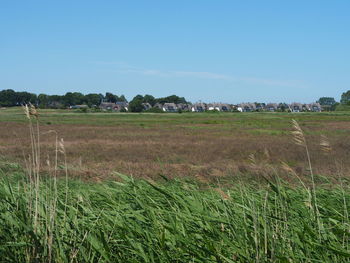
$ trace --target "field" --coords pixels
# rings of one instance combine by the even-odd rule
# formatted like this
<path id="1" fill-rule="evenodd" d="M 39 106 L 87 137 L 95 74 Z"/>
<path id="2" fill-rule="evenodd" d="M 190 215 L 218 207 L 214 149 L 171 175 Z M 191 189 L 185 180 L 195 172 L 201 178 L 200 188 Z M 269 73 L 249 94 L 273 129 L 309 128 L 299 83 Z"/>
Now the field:
<path id="1" fill-rule="evenodd" d="M 70 173 L 72 176 L 99 181 L 108 177 L 115 171 L 134 176 L 156 178 L 161 174 L 170 177 L 197 177 L 214 180 L 242 175 L 250 176 L 261 173 L 256 168 L 266 169 L 267 165 L 279 171 L 281 162 L 287 162 L 301 177 L 309 172 L 304 149 L 294 144 L 291 134 L 292 128 L 291 119 L 297 120 L 306 135 L 315 174 L 324 175 L 331 179 L 338 173 L 349 176 L 350 168 L 349 152 L 350 148 L 349 132 L 350 128 L 350 113 L 301 113 L 297 114 L 277 113 L 228 113 L 144 114 L 82 113 L 63 111 L 41 111 L 39 119 L 41 132 L 42 153 L 41 157 L 45 164 L 48 155 L 51 159 L 55 142 L 55 133 L 46 133 L 51 130 L 57 131 L 59 137 L 64 139 Z M 0 110 L 0 157 L 23 164 L 24 156 L 30 153 L 30 146 L 27 121 L 21 109 Z M 320 151 L 321 135 L 326 135 L 333 149 L 331 154 L 325 154 Z M 254 167 L 251 159 L 254 154 Z"/>
<path id="2" fill-rule="evenodd" d="M 34 116 L 31 125 L 20 108 L 0 109 L 0 262 L 350 262 L 349 182 L 350 114 L 345 112 L 327 113 L 207 113 L 157 114 L 91 113 L 45 110 L 40 112 L 38 127 Z"/>

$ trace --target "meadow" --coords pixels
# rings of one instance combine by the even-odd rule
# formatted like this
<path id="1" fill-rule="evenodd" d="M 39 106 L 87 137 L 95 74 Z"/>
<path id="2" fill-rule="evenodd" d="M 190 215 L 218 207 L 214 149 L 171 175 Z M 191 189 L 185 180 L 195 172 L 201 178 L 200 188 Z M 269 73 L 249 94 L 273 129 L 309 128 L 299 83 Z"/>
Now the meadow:
<path id="1" fill-rule="evenodd" d="M 350 262 L 349 183 L 349 112 L 327 113 L 192 113 L 170 114 L 84 113 L 76 111 L 43 110 L 37 117 L 26 118 L 21 108 L 0 109 L 0 262 Z"/>
<path id="2" fill-rule="evenodd" d="M 97 113 L 81 113 L 72 111 L 42 110 L 39 117 L 43 163 L 52 157 L 56 136 L 50 130 L 56 131 L 59 138 L 64 138 L 70 174 L 84 179 L 88 178 L 98 181 L 108 178 L 111 173 L 116 171 L 136 177 L 158 178 L 160 174 L 169 177 L 202 177 L 213 180 L 241 175 L 250 176 L 256 174 L 256 167 L 251 167 L 251 156 L 262 168 L 268 165 L 279 171 L 281 162 L 286 162 L 301 176 L 308 174 L 304 150 L 294 144 L 291 135 L 293 119 L 297 120 L 305 133 L 307 138 L 315 174 L 324 175 L 331 179 L 340 169 L 342 174 L 348 175 L 350 171 L 349 148 L 350 114 L 345 112 L 287 114 L 289 113 L 203 113 L 157 114 Z M 20 108 L 12 108 L 0 111 L 0 156 L 13 162 L 23 163 L 23 156 L 29 153 L 30 143 L 26 118 Z M 325 154 L 320 151 L 320 142 L 322 134 L 327 137 L 333 149 L 332 154 Z"/>

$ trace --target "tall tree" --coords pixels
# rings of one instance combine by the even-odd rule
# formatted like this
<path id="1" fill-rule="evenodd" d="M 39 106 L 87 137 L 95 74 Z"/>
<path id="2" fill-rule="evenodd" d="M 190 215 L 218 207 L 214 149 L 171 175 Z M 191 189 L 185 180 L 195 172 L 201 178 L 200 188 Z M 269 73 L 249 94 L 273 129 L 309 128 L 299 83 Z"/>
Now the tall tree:
<path id="1" fill-rule="evenodd" d="M 318 103 L 320 103 L 320 105 L 325 106 L 331 106 L 335 104 L 336 104 L 336 102 L 334 98 L 332 97 L 321 97 L 320 99 L 319 97 Z"/>
<path id="2" fill-rule="evenodd" d="M 142 112 L 144 108 L 143 107 L 142 102 L 143 104 L 144 97 L 142 95 L 138 95 L 136 96 L 130 101 L 129 106 L 129 110 L 132 112 Z"/>
<path id="3" fill-rule="evenodd" d="M 36 104 L 37 100 L 37 95 L 32 93 L 26 92 L 16 92 L 16 105 L 28 104 L 29 103 Z"/>
<path id="4" fill-rule="evenodd" d="M 100 94 L 98 94 L 90 93 L 85 96 L 85 100 L 88 106 L 91 107 L 95 105 L 95 106 L 99 106 L 101 102 L 101 99 Z"/>
<path id="5" fill-rule="evenodd" d="M 350 90 L 347 90 L 349 91 L 343 93 L 341 96 L 341 101 L 340 99 L 341 104 L 345 104 L 350 105 Z"/>
<path id="6" fill-rule="evenodd" d="M 77 105 L 85 103 L 85 97 L 82 93 L 76 92 L 69 92 L 64 95 L 64 103 L 66 106 L 70 106 Z"/>
<path id="7" fill-rule="evenodd" d="M 38 104 L 40 108 L 47 108 L 49 104 L 49 96 L 45 94 L 39 94 L 38 97 Z"/>
<path id="8" fill-rule="evenodd" d="M 119 101 L 124 102 L 128 102 L 125 96 L 123 95 L 121 95 L 118 100 Z"/>
<path id="9" fill-rule="evenodd" d="M 112 103 L 116 103 L 118 101 L 118 97 L 115 95 L 109 92 L 107 92 L 105 96 L 105 100 L 108 102 Z"/>
<path id="10" fill-rule="evenodd" d="M 152 106 L 154 106 L 154 105 L 156 102 L 155 98 L 151 95 L 146 94 L 143 99 L 144 102 L 147 103 L 148 103 Z"/>
<path id="11" fill-rule="evenodd" d="M 7 106 L 5 107 L 12 106 L 16 106 L 17 100 L 17 96 L 15 91 L 10 89 L 6 89 L 8 90 L 4 90 L 0 91 L 0 106 Z"/>

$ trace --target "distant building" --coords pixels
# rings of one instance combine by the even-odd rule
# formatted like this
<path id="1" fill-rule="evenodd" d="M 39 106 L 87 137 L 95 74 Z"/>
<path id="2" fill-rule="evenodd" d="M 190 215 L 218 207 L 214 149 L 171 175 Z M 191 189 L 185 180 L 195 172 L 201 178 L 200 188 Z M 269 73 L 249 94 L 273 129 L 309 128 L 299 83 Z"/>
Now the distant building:
<path id="1" fill-rule="evenodd" d="M 169 112 L 177 112 L 178 110 L 178 109 L 175 103 L 164 103 L 162 109 L 164 110 L 162 111 Z"/>
<path id="2" fill-rule="evenodd" d="M 100 109 L 103 110 L 107 111 L 108 110 L 116 110 L 117 108 L 117 107 L 116 103 L 106 102 L 102 102 L 100 105 Z"/>
<path id="3" fill-rule="evenodd" d="M 219 111 L 227 112 L 231 111 L 231 106 L 228 104 L 223 103 L 219 103 L 218 105 L 217 103 L 216 109 L 217 107 Z"/>
<path id="4" fill-rule="evenodd" d="M 128 103 L 124 101 L 119 101 L 121 102 L 116 102 L 116 106 L 115 110 L 120 112 L 121 111 L 128 111 L 128 107 L 129 105 Z"/>
<path id="5" fill-rule="evenodd" d="M 144 109 L 144 110 L 148 110 L 152 108 L 151 104 L 149 103 L 142 103 L 142 105 Z"/>
<path id="6" fill-rule="evenodd" d="M 203 103 L 196 103 L 192 105 L 191 110 L 193 112 L 203 112 L 207 109 L 205 104 Z"/>
<path id="7" fill-rule="evenodd" d="M 265 110 L 268 111 L 273 112 L 277 111 L 278 107 L 279 106 L 275 103 L 268 103 L 267 105 L 266 103 Z"/>
<path id="8" fill-rule="evenodd" d="M 238 109 L 239 107 L 242 111 L 243 112 L 251 112 L 256 110 L 256 105 L 253 103 L 242 103 L 238 105 Z"/>
<path id="9" fill-rule="evenodd" d="M 102 102 L 99 107 L 101 110 L 106 111 L 119 111 L 117 112 L 124 111 L 128 111 L 128 103 L 126 102 L 118 102 L 114 103 L 110 102 Z"/>
<path id="10" fill-rule="evenodd" d="M 316 103 L 318 102 L 314 103 L 311 103 L 309 106 L 310 110 L 314 112 L 321 112 L 322 110 L 322 105 L 321 107 L 320 103 Z"/>
<path id="11" fill-rule="evenodd" d="M 157 108 L 163 110 L 163 105 L 161 103 L 157 103 L 152 107 Z"/>
<path id="12" fill-rule="evenodd" d="M 184 111 L 190 111 L 191 107 L 191 105 L 187 103 L 179 103 L 181 104 L 177 104 L 177 107 L 179 111 L 180 109 Z"/>
<path id="13" fill-rule="evenodd" d="M 254 103 L 255 105 L 255 110 L 258 111 L 263 111 L 265 109 L 266 105 L 265 103 Z"/>
<path id="14" fill-rule="evenodd" d="M 301 103 L 297 103 L 295 102 L 290 105 L 290 110 L 293 112 L 302 112 L 303 108 L 303 105 Z"/>

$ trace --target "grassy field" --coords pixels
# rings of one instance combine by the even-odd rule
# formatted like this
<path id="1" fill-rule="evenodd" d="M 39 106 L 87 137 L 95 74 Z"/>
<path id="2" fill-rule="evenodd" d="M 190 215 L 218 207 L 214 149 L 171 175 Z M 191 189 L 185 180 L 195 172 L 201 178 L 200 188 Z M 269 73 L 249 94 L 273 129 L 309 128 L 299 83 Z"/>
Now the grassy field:
<path id="1" fill-rule="evenodd" d="M 62 111 L 41 111 L 37 123 L 35 117 L 27 119 L 21 109 L 1 109 L 0 117 L 0 262 L 350 262 L 349 179 L 349 114 L 340 112 L 312 114 L 261 113 L 143 114 L 85 113 Z"/>
<path id="2" fill-rule="evenodd" d="M 293 143 L 291 133 L 292 127 L 291 120 L 296 118 L 306 135 L 315 174 L 327 176 L 330 180 L 337 172 L 348 176 L 350 172 L 349 154 L 350 148 L 349 132 L 350 128 L 350 113 L 300 113 L 296 114 L 284 113 L 213 113 L 153 114 L 79 113 L 72 111 L 43 110 L 39 118 L 41 133 L 42 152 L 41 156 L 43 163 L 51 158 L 55 143 L 55 135 L 47 131 L 56 130 L 59 137 L 64 139 L 71 175 L 98 181 L 109 177 L 112 172 L 116 171 L 137 177 L 157 177 L 161 174 L 170 177 L 194 176 L 214 180 L 242 175 L 251 176 L 257 173 L 257 166 L 266 170 L 268 165 L 279 172 L 281 162 L 287 162 L 301 177 L 309 173 L 304 150 Z M 11 161 L 23 163 L 24 156 L 30 153 L 30 146 L 27 122 L 21 108 L 0 110 L 0 156 Z M 323 154 L 320 150 L 321 135 L 326 135 L 333 149 L 331 154 Z M 252 155 L 256 163 L 252 168 L 251 161 Z"/>

